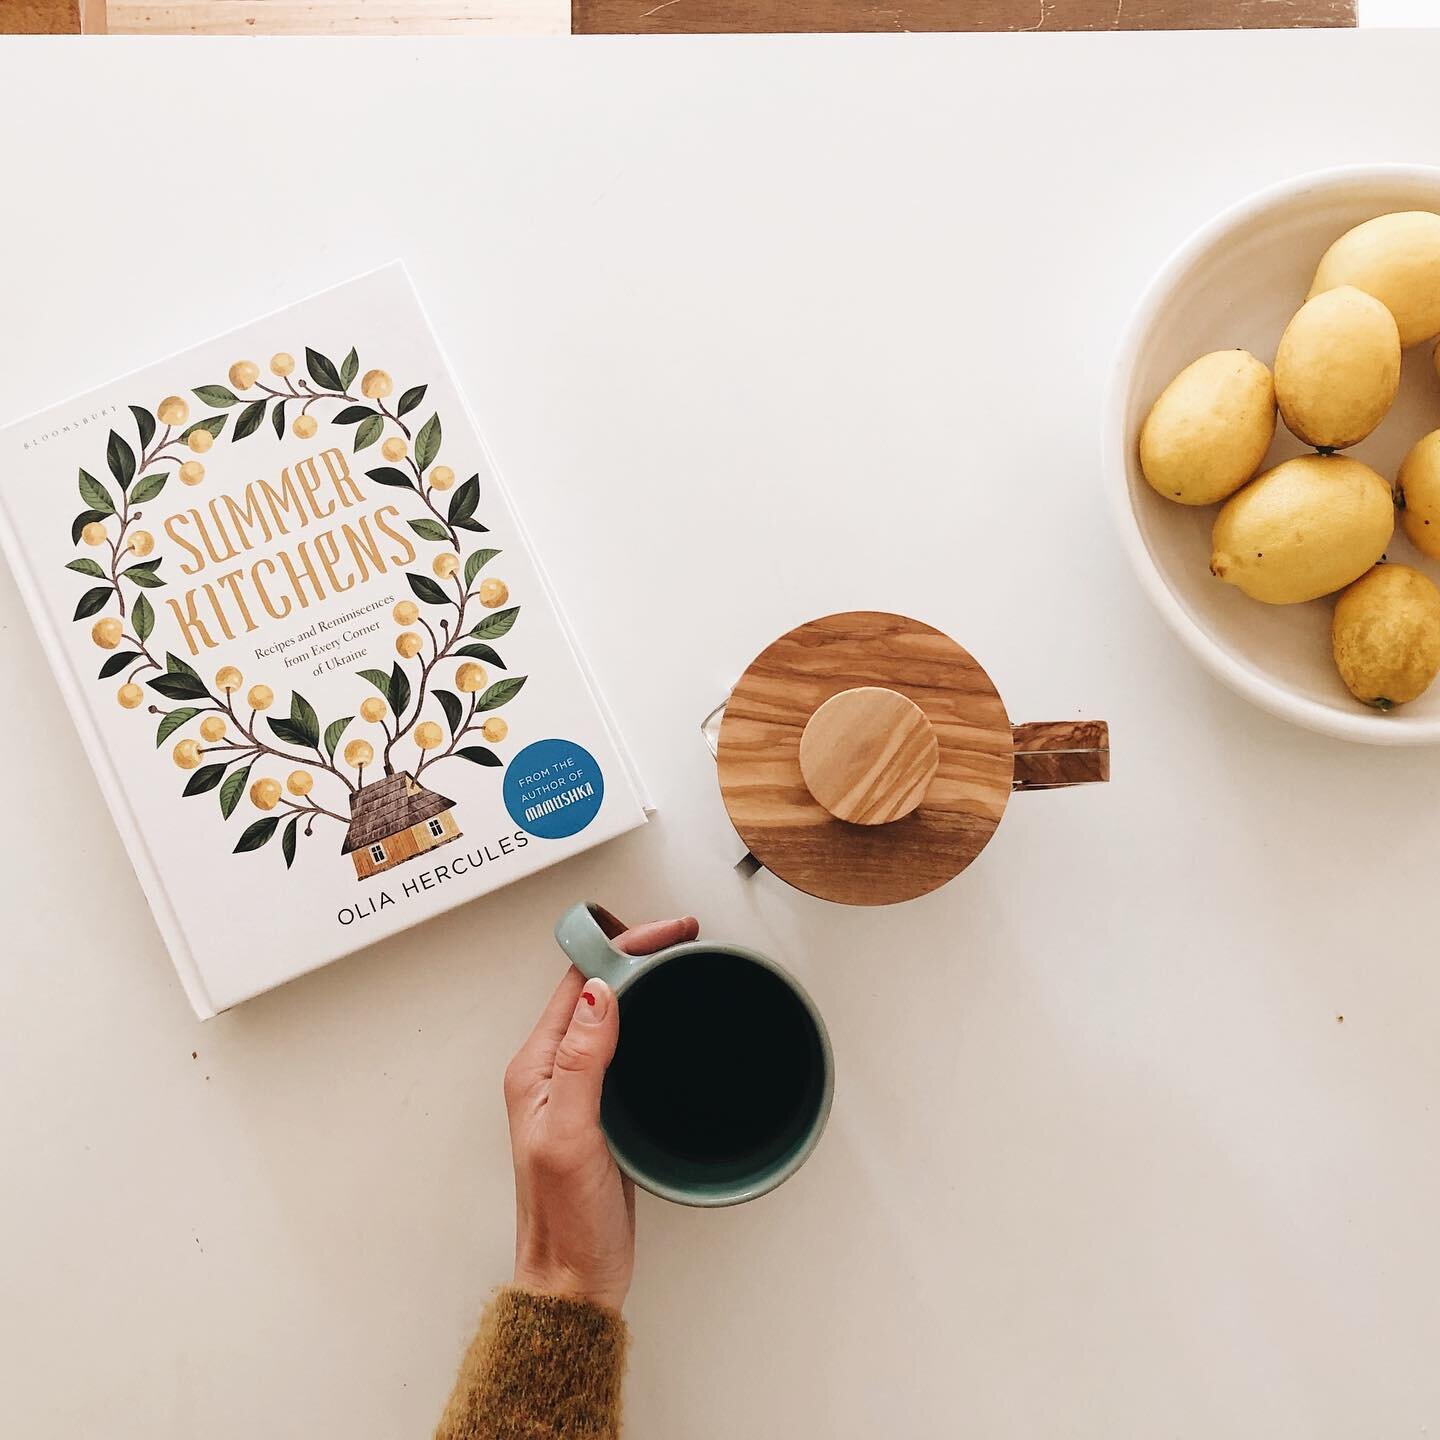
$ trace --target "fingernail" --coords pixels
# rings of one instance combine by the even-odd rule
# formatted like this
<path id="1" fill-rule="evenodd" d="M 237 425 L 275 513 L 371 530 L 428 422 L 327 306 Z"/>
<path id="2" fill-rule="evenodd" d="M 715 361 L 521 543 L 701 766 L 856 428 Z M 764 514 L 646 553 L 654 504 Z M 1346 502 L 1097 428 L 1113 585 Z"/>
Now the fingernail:
<path id="1" fill-rule="evenodd" d="M 597 1024 L 605 1019 L 612 994 L 604 981 L 592 979 L 587 982 L 577 1002 L 574 1018 L 582 1024 Z"/>

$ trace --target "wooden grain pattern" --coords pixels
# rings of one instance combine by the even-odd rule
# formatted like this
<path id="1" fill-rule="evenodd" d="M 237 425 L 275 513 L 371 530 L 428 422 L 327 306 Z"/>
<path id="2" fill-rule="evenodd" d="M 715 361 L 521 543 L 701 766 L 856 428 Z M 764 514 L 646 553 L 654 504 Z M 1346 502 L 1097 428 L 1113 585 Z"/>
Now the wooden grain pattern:
<path id="1" fill-rule="evenodd" d="M 758 656 L 733 689 L 721 726 L 717 764 L 722 796 L 731 819 L 745 844 L 763 865 L 799 889 L 818 897 L 854 904 L 888 904 L 930 892 L 966 868 L 987 843 L 1005 810 L 1013 781 L 1013 741 L 1006 709 L 985 672 L 963 648 L 938 630 L 906 617 L 878 612 L 850 612 L 813 621 L 781 637 Z M 862 827 L 837 820 L 809 792 L 799 766 L 799 743 L 812 714 L 834 695 L 857 686 L 878 686 L 898 691 L 924 710 L 940 746 L 937 772 L 919 808 L 890 825 Z"/>
<path id="2" fill-rule="evenodd" d="M 81 33 L 81 11 L 79 0 L 0 0 L 0 34 L 60 34 Z"/>
<path id="3" fill-rule="evenodd" d="M 813 713 L 803 730 L 798 755 L 802 776 L 813 797 L 836 818 L 853 824 L 886 825 L 904 817 L 918 807 L 937 771 L 939 759 L 938 740 L 926 716 L 914 702 L 893 689 L 870 686 L 840 691 Z"/>
<path id="4" fill-rule="evenodd" d="M 1049 789 L 1079 784 L 1108 781 L 1110 777 L 1108 724 L 1102 721 L 1065 721 L 1021 724 L 1014 727 L 1015 759 L 1014 788 L 1019 789 Z"/>
<path id="5" fill-rule="evenodd" d="M 1356 25 L 1356 0 L 784 0 L 658 0 L 572 0 L 572 31 L 579 34 L 933 31 L 1073 31 L 1344 27 Z"/>
<path id="6" fill-rule="evenodd" d="M 172 0 L 168 3 L 151 3 L 147 0 L 109 0 L 109 30 L 115 34 L 304 35 L 370 34 L 401 35 L 433 34 L 544 35 L 568 33 L 569 15 L 565 0 Z"/>

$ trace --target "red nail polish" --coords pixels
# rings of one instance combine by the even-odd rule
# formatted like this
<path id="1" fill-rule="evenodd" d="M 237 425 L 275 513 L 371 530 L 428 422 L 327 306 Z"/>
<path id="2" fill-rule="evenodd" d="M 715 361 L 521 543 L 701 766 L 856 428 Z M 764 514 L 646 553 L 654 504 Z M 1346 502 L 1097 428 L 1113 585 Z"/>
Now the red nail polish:
<path id="1" fill-rule="evenodd" d="M 593 994 L 592 994 L 587 990 L 582 992 L 582 997 L 589 1006 L 594 1007 L 596 1002 Z"/>

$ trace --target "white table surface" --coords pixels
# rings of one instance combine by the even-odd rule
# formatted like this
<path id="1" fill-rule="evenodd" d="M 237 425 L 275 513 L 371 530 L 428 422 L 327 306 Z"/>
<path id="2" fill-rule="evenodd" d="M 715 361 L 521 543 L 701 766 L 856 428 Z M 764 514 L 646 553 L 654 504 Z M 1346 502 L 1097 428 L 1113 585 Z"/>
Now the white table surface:
<path id="1" fill-rule="evenodd" d="M 395 1440 L 428 1434 L 487 1289 L 505 1276 L 513 1232 L 500 1071 L 561 968 L 548 931 L 565 904 L 587 894 L 634 918 L 692 908 L 711 931 L 782 956 L 812 990 L 831 1025 L 840 1077 L 832 1125 L 811 1165 L 770 1199 L 718 1214 L 641 1201 L 630 1437 L 1376 1437 L 1440 1432 L 1435 883 L 1440 797 L 1435 756 L 1355 748 L 1290 729 L 1236 700 L 1190 661 L 1148 607 L 1112 536 L 1096 462 L 1098 399 L 1129 303 L 1168 249 L 1224 203 L 1293 171 L 1367 159 L 1433 159 L 1440 34 L 1360 33 L 544 42 L 10 41 L 0 44 L 0 420 L 14 417 L 398 254 L 407 259 L 661 807 L 653 827 L 201 1025 L 185 1003 L 7 572 L 0 574 L 7 802 L 0 985 L 0 1430 L 32 1437 Z M 989 667 L 1017 720 L 1097 715 L 1113 724 L 1113 784 L 1017 798 L 991 848 L 958 882 L 904 908 L 846 911 L 730 870 L 736 849 L 696 725 L 748 658 L 802 618 L 866 605 L 909 611 L 951 631 Z"/>

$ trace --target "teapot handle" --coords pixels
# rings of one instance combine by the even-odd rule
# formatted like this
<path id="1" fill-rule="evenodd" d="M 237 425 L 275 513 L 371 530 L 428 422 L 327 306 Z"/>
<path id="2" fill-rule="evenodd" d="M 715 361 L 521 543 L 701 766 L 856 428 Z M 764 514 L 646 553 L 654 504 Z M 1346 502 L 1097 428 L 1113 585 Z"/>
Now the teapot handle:
<path id="1" fill-rule="evenodd" d="M 1021 724 L 1012 727 L 1015 766 L 1012 788 L 1016 790 L 1042 790 L 1110 780 L 1110 763 L 1108 724 L 1103 721 L 1058 721 Z"/>

